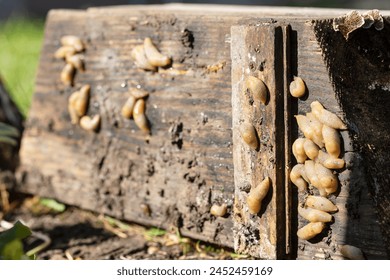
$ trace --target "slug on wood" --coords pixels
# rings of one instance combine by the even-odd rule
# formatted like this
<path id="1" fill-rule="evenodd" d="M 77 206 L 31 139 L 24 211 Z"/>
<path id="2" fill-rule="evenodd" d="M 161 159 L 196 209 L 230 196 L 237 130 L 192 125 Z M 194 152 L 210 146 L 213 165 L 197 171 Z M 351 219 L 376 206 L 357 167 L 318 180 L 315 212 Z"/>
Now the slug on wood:
<path id="1" fill-rule="evenodd" d="M 310 126 L 311 126 L 314 132 L 314 133 L 313 137 L 316 138 L 316 142 L 322 143 L 322 146 L 320 146 L 321 148 L 325 146 L 323 144 L 324 142 L 322 134 L 322 128 L 323 124 L 315 117 L 313 113 L 309 112 L 307 113 L 306 114 L 307 119 L 308 118 L 310 122 Z"/>
<path id="2" fill-rule="evenodd" d="M 347 129 L 346 125 L 344 123 L 338 116 L 331 112 L 325 109 L 320 102 L 316 101 L 315 101 L 311 103 L 311 108 L 313 113 L 318 120 L 322 123 L 326 125 L 335 129 L 343 129 L 341 130 Z"/>
<path id="3" fill-rule="evenodd" d="M 138 45 L 140 46 L 135 46 L 131 52 L 131 56 L 135 62 L 135 63 L 137 66 L 138 67 L 145 70 L 153 71 L 157 71 L 157 67 L 151 64 L 148 60 L 146 56 L 144 46 L 142 45 Z"/>
<path id="4" fill-rule="evenodd" d="M 305 95 L 306 89 L 306 87 L 304 82 L 301 77 L 294 76 L 293 80 L 290 84 L 289 86 L 290 94 L 294 97 L 299 98 Z"/>
<path id="5" fill-rule="evenodd" d="M 314 237 L 320 233 L 322 232 L 322 231 L 325 227 L 325 223 L 321 222 L 311 222 L 303 227 L 297 231 L 297 235 L 300 239 L 307 240 L 308 240 Z"/>
<path id="6" fill-rule="evenodd" d="M 330 170 L 319 163 L 315 163 L 315 171 L 322 187 L 325 188 L 326 193 L 329 194 L 336 192 L 338 188 L 338 183 L 337 176 L 334 175 L 331 170 Z"/>
<path id="7" fill-rule="evenodd" d="M 332 215 L 324 211 L 319 210 L 311 208 L 306 208 L 298 206 L 298 212 L 300 216 L 301 216 L 305 219 L 311 222 L 324 222 L 324 223 L 333 221 L 332 220 Z"/>
<path id="8" fill-rule="evenodd" d="M 323 211 L 328 212 L 337 212 L 338 210 L 337 206 L 333 204 L 330 200 L 324 197 L 318 196 L 308 196 L 306 199 L 305 205 L 312 208 Z"/>
<path id="9" fill-rule="evenodd" d="M 100 125 L 100 115 L 96 115 L 92 118 L 88 116 L 83 116 L 80 120 L 80 126 L 84 129 L 88 131 L 96 131 L 99 129 Z"/>
<path id="10" fill-rule="evenodd" d="M 297 164 L 291 169 L 290 174 L 290 178 L 293 184 L 297 186 L 299 191 L 302 192 L 306 191 L 307 187 L 307 183 L 304 179 L 305 176 L 306 178 L 306 174 L 302 174 L 305 172 L 305 166 L 302 164 Z"/>
<path id="11" fill-rule="evenodd" d="M 132 94 L 127 100 L 125 104 L 123 106 L 121 110 L 121 114 L 124 118 L 128 118 L 129 119 L 133 116 L 133 112 L 134 106 L 136 102 L 136 99 Z"/>
<path id="12" fill-rule="evenodd" d="M 75 107 L 76 111 L 80 117 L 85 115 L 88 107 L 90 92 L 90 85 L 83 85 L 79 91 L 79 93 L 78 98 L 75 103 Z"/>
<path id="13" fill-rule="evenodd" d="M 80 117 L 76 111 L 75 106 L 75 104 L 79 94 L 79 92 L 75 92 L 69 97 L 68 102 L 68 111 L 71 119 L 71 123 L 74 124 L 78 124 L 80 119 Z"/>
<path id="14" fill-rule="evenodd" d="M 328 154 L 320 150 L 318 154 L 317 161 L 327 168 L 332 169 L 340 169 L 344 167 L 345 163 L 345 162 L 343 159 L 335 158 Z"/>
<path id="15" fill-rule="evenodd" d="M 227 212 L 227 205 L 225 204 L 220 205 L 214 204 L 210 209 L 210 214 L 211 214 L 217 217 L 223 217 Z"/>
<path id="16" fill-rule="evenodd" d="M 253 125 L 252 125 L 248 123 L 242 123 L 240 126 L 239 130 L 242 138 L 247 145 L 251 148 L 255 150 L 257 150 L 259 146 L 259 142 L 257 133 Z"/>
<path id="17" fill-rule="evenodd" d="M 295 140 L 292 146 L 292 151 L 298 163 L 304 163 L 307 158 L 307 156 L 304 149 L 304 144 L 306 140 L 305 138 L 299 138 Z"/>
<path id="18" fill-rule="evenodd" d="M 148 61 L 152 66 L 159 67 L 163 67 L 167 66 L 171 64 L 171 59 L 167 56 L 161 54 L 153 43 L 151 39 L 148 37 L 144 39 L 144 45 L 143 45 L 146 57 Z"/>
<path id="19" fill-rule="evenodd" d="M 67 63 L 72 65 L 75 69 L 82 71 L 84 71 L 85 70 L 84 65 L 84 60 L 82 55 L 76 54 L 72 54 L 74 55 L 67 55 L 66 57 L 66 61 Z"/>
<path id="20" fill-rule="evenodd" d="M 69 98 L 68 105 L 68 109 L 71 119 L 72 124 L 77 124 L 79 121 L 81 117 L 85 115 L 88 107 L 90 92 L 90 85 L 84 85 L 80 90 L 73 93 L 72 94 Z"/>
<path id="21" fill-rule="evenodd" d="M 257 101 L 266 104 L 268 96 L 268 91 L 266 86 L 262 80 L 258 78 L 251 76 L 247 76 L 245 80 L 245 88 L 250 92 L 252 96 L 254 101 Z"/>
<path id="22" fill-rule="evenodd" d="M 318 155 L 320 149 L 319 148 L 313 141 L 309 139 L 305 139 L 305 141 L 303 145 L 305 154 L 312 160 L 314 160 Z"/>
<path id="23" fill-rule="evenodd" d="M 252 214 L 256 214 L 260 211 L 262 203 L 263 198 L 264 199 L 268 192 L 270 185 L 270 181 L 269 177 L 266 177 L 263 181 L 258 184 L 255 188 L 251 188 L 249 195 L 248 193 L 247 202 L 248 208 L 250 213 Z"/>
<path id="24" fill-rule="evenodd" d="M 306 160 L 304 166 L 305 164 L 305 173 L 310 183 L 319 190 L 321 196 L 326 196 L 327 194 L 324 187 L 322 185 L 319 177 L 316 172 L 315 167 L 315 162 L 314 162 L 310 160 Z"/>
<path id="25" fill-rule="evenodd" d="M 351 260 L 365 260 L 363 253 L 360 249 L 354 246 L 350 245 L 339 245 L 340 253 L 345 257 Z"/>
<path id="26" fill-rule="evenodd" d="M 63 59 L 70 55 L 74 55 L 76 52 L 75 48 L 71 46 L 62 46 L 55 52 L 54 56 L 59 59 Z"/>
<path id="27" fill-rule="evenodd" d="M 133 118 L 137 126 L 143 131 L 147 133 L 151 132 L 150 131 L 149 123 L 146 117 L 145 112 L 145 100 L 143 99 L 138 99 L 135 103 L 133 111 Z"/>
<path id="28" fill-rule="evenodd" d="M 70 64 L 66 64 L 62 71 L 60 75 L 61 82 L 65 85 L 68 86 L 72 86 L 73 84 L 73 80 L 75 72 L 75 68 Z"/>
<path id="29" fill-rule="evenodd" d="M 322 130 L 322 134 L 324 139 L 325 145 L 325 147 L 327 151 L 332 157 L 337 158 L 339 157 L 340 153 L 340 138 L 338 133 L 336 129 L 333 128 L 326 125 L 323 125 Z"/>
<path id="30" fill-rule="evenodd" d="M 321 148 L 325 146 L 324 145 L 322 141 L 317 135 L 315 130 L 312 126 L 312 124 L 309 118 L 305 116 L 301 115 L 295 115 L 298 125 L 301 131 L 302 131 L 306 138 L 310 139 L 311 140 L 315 143 Z"/>
<path id="31" fill-rule="evenodd" d="M 64 46 L 70 46 L 74 47 L 74 49 L 78 52 L 80 52 L 84 50 L 84 45 L 82 41 L 79 37 L 71 35 L 68 35 L 61 37 L 61 44 Z"/>

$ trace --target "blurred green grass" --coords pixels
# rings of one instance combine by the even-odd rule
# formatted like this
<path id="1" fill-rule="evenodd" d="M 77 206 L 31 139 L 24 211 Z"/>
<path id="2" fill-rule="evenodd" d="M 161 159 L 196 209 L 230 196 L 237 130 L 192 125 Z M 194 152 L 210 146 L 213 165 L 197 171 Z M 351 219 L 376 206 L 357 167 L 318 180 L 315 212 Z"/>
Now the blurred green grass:
<path id="1" fill-rule="evenodd" d="M 34 90 L 35 77 L 38 65 L 39 56 L 43 38 L 44 20 L 24 18 L 12 18 L 4 22 L 0 22 L 0 76 L 5 84 L 12 98 L 24 116 L 27 116 Z"/>

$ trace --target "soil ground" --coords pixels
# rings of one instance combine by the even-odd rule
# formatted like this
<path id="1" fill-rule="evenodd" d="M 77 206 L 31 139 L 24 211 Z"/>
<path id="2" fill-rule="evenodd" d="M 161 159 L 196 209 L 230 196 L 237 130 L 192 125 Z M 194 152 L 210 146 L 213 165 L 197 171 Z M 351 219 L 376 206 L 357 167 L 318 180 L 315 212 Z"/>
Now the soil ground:
<path id="1" fill-rule="evenodd" d="M 35 255 L 37 259 L 46 260 L 86 259 L 90 260 L 131 259 L 157 259 L 161 260 L 172 259 L 246 259 L 247 256 L 234 254 L 231 249 L 221 248 L 199 241 L 180 236 L 176 228 L 169 232 L 155 228 L 147 228 L 139 225 L 126 223 L 117 220 L 110 217 L 69 206 L 63 212 L 57 212 L 43 205 L 39 197 L 19 197 L 10 202 L 10 206 L 6 214 L 0 209 L 0 220 L 12 222 L 20 220 L 33 231 L 33 235 L 26 239 L 25 250 L 30 250 L 44 243 L 44 238 L 50 238 L 50 244 Z"/>

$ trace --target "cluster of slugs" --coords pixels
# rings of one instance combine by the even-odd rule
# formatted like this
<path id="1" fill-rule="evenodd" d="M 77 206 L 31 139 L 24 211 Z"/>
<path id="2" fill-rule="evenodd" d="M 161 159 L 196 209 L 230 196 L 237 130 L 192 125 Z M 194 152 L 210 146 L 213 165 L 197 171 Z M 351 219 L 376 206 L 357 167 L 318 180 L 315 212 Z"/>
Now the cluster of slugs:
<path id="1" fill-rule="evenodd" d="M 67 35 L 62 37 L 61 37 L 60 41 L 62 45 L 54 54 L 55 58 L 64 59 L 66 63 L 61 73 L 60 78 L 63 84 L 67 86 L 73 86 L 76 70 L 83 71 L 85 70 L 84 61 L 84 56 L 80 53 L 84 51 L 85 49 L 84 43 L 82 41 L 79 37 L 71 35 Z"/>
<path id="2" fill-rule="evenodd" d="M 148 37 L 144 39 L 144 43 L 135 47 L 134 48 L 131 53 L 131 56 L 135 62 L 138 67 L 144 70 L 157 71 L 158 67 L 165 67 L 171 64 L 172 62 L 171 58 L 165 55 L 161 54 L 152 41 L 151 38 Z"/>
<path id="3" fill-rule="evenodd" d="M 292 169 L 290 173 L 290 179 L 297 187 L 300 193 L 306 193 L 309 184 L 317 189 L 320 196 L 308 196 L 305 201 L 298 206 L 298 214 L 310 222 L 298 230 L 297 235 L 300 239 L 309 240 L 321 233 L 325 227 L 326 223 L 332 222 L 333 218 L 331 214 L 338 211 L 337 206 L 326 197 L 337 192 L 339 185 L 338 179 L 332 170 L 342 169 L 345 165 L 345 161 L 340 157 L 341 151 L 341 139 L 338 130 L 346 130 L 347 128 L 343 121 L 335 114 L 325 109 L 323 105 L 317 101 L 313 101 L 310 106 L 312 110 L 304 115 L 295 115 L 299 128 L 305 137 L 296 139 L 292 146 L 292 151 L 297 163 Z M 306 86 L 303 80 L 299 77 L 295 77 L 290 86 L 290 92 L 292 96 L 299 98 L 304 96 L 306 91 Z M 345 257 L 356 259 L 361 259 L 362 253 L 359 248 L 348 245 L 340 245 L 340 251 Z"/>
<path id="4" fill-rule="evenodd" d="M 246 200 L 249 212 L 252 214 L 256 214 L 260 212 L 263 200 L 266 196 L 269 190 L 271 183 L 270 177 L 265 177 L 261 182 L 254 187 L 252 186 Z M 268 90 L 264 82 L 260 78 L 252 76 L 247 76 L 245 80 L 244 89 L 244 93 L 249 94 L 250 98 L 254 103 L 266 105 L 268 98 Z M 239 132 L 240 130 L 241 137 L 246 144 L 253 150 L 258 151 L 260 142 L 258 133 L 254 126 L 246 119 L 240 126 Z"/>
<path id="5" fill-rule="evenodd" d="M 300 129 L 306 138 L 298 138 L 293 144 L 292 150 L 298 164 L 293 167 L 290 174 L 290 179 L 298 188 L 300 192 L 305 192 L 309 183 L 314 187 L 318 189 L 320 195 L 317 199 L 323 201 L 331 194 L 337 192 L 339 183 L 337 176 L 333 173 L 331 169 L 339 169 L 344 167 L 345 163 L 343 159 L 338 158 L 340 155 L 340 137 L 337 129 L 346 129 L 345 124 L 334 114 L 323 107 L 318 101 L 313 101 L 311 105 L 312 112 L 302 115 L 295 116 Z M 337 211 L 337 207 L 330 207 L 332 203 L 328 199 L 325 204 L 329 204 L 329 208 L 325 209 L 319 209 L 313 206 L 318 205 L 314 203 L 298 208 L 298 213 L 310 223 L 298 230 L 297 234 L 300 239 L 308 240 L 320 233 L 325 227 L 325 223 L 332 222 L 332 216 L 328 213 Z M 320 150 L 324 148 L 326 151 Z M 315 196 L 310 199 L 315 199 Z"/>
<path id="6" fill-rule="evenodd" d="M 55 52 L 54 56 L 59 59 L 64 59 L 66 64 L 61 73 L 61 82 L 67 86 L 73 86 L 74 82 L 74 77 L 76 70 L 85 71 L 84 62 L 84 57 L 79 53 L 85 51 L 85 45 L 79 37 L 72 35 L 66 35 L 60 39 L 62 46 Z M 72 124 L 78 124 L 84 129 L 88 131 L 98 131 L 100 127 L 101 119 L 98 114 L 91 117 L 86 115 L 90 97 L 91 85 L 84 85 L 77 91 L 72 93 L 68 100 L 68 110 Z M 145 114 L 146 106 L 146 100 L 149 93 L 139 86 L 130 89 L 130 95 L 121 109 L 121 115 L 125 118 L 129 119 L 133 118 L 136 125 L 144 132 L 150 133 L 150 127 L 149 122 Z M 145 38 L 143 45 L 136 46 L 132 51 L 131 55 L 137 67 L 146 70 L 156 71 L 158 67 L 162 67 L 170 65 L 172 61 L 169 57 L 161 54 L 155 46 L 150 38 Z"/>
<path id="7" fill-rule="evenodd" d="M 64 59 L 66 64 L 61 73 L 60 78 L 62 83 L 67 86 L 74 86 L 74 78 L 76 71 L 84 72 L 85 70 L 84 56 L 80 53 L 85 51 L 85 45 L 79 37 L 72 35 L 66 35 L 60 38 L 61 46 L 54 54 L 55 58 Z M 75 125 L 78 124 L 82 128 L 88 131 L 97 131 L 100 126 L 100 115 L 95 115 L 91 118 L 90 116 L 86 115 L 88 108 L 91 87 L 87 84 L 71 94 L 68 100 L 68 111 L 71 119 L 71 123 Z"/>
<path id="8" fill-rule="evenodd" d="M 261 104 L 266 105 L 268 98 L 268 90 L 264 82 L 260 78 L 252 76 L 247 76 L 244 82 L 243 95 L 249 95 L 249 99 L 257 106 Z M 265 177 L 260 183 L 255 186 L 252 186 L 246 198 L 246 201 L 249 213 L 255 215 L 260 212 L 263 200 L 266 196 L 269 190 L 271 183 L 270 177 Z M 242 139 L 251 150 L 258 151 L 260 142 L 258 132 L 251 122 L 247 119 L 240 124 L 239 131 Z M 210 213 L 215 216 L 221 216 L 221 213 L 226 214 L 226 204 L 221 205 L 213 205 L 211 208 Z"/>
<path id="9" fill-rule="evenodd" d="M 130 88 L 130 95 L 121 110 L 121 115 L 125 118 L 130 119 L 132 118 L 139 129 L 146 133 L 150 133 L 150 125 L 145 113 L 146 109 L 146 100 L 150 93 L 142 89 L 139 85 L 135 88 Z M 171 58 L 165 55 L 161 54 L 150 38 L 146 37 L 143 44 L 135 46 L 132 51 L 131 55 L 137 67 L 143 70 L 150 71 L 157 71 L 159 67 L 164 67 L 170 65 L 172 62 Z"/>
<path id="10" fill-rule="evenodd" d="M 121 109 L 121 113 L 123 117 L 128 119 L 133 118 L 135 123 L 140 129 L 146 133 L 150 132 L 149 122 L 145 114 L 146 103 L 145 101 L 149 94 L 148 92 L 142 89 L 138 88 L 131 88 L 129 97 Z"/>

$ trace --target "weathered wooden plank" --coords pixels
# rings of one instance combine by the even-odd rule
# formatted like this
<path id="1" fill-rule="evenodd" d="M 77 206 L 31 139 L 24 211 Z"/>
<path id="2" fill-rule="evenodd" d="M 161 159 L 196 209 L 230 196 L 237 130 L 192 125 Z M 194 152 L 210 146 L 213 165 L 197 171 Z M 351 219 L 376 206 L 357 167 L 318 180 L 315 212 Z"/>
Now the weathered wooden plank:
<path id="1" fill-rule="evenodd" d="M 314 29 L 316 38 L 321 48 L 333 85 L 338 100 L 347 120 L 352 124 L 349 133 L 354 143 L 353 147 L 355 151 L 359 151 L 360 155 L 349 155 L 350 160 L 354 167 L 344 176 L 350 176 L 349 185 L 350 191 L 346 206 L 349 216 L 346 237 L 347 241 L 359 244 L 353 232 L 358 231 L 357 222 L 374 220 L 374 215 L 370 210 L 372 202 L 368 203 L 368 199 L 373 199 L 381 227 L 384 244 L 375 244 L 371 238 L 366 238 L 362 243 L 373 256 L 382 257 L 378 252 L 386 249 L 389 256 L 390 252 L 390 216 L 389 212 L 390 206 L 390 167 L 389 163 L 390 131 L 388 124 L 390 117 L 388 107 L 390 100 L 388 83 L 389 79 L 390 57 L 388 50 L 389 46 L 390 26 L 388 16 L 384 21 L 384 27 L 381 31 L 374 28 L 365 29 L 361 28 L 350 34 L 348 41 L 338 32 L 333 29 L 332 20 L 316 21 Z M 362 172 L 366 176 L 360 181 L 355 179 L 359 177 L 354 166 L 361 166 Z M 368 189 L 371 197 L 360 197 L 360 192 L 367 193 Z M 361 235 L 374 235 L 374 233 L 360 232 Z M 372 232 L 379 231 L 377 227 L 373 227 Z M 374 248 L 383 246 L 382 250 L 375 250 Z M 338 49 L 331 48 L 332 45 L 337 45 Z M 364 156 L 364 163 L 360 157 Z"/>
<path id="2" fill-rule="evenodd" d="M 279 257 L 288 250 L 299 258 L 341 258 L 336 245 L 347 243 L 361 246 L 368 258 L 386 258 L 377 219 L 367 187 L 361 154 L 350 145 L 353 139 L 343 131 L 344 153 L 348 166 L 338 175 L 342 186 L 338 197 L 332 197 L 340 209 L 331 225 L 322 237 L 310 242 L 297 241 L 295 231 L 304 224 L 294 210 L 301 199 L 286 179 L 292 165 L 290 147 L 298 130 L 294 121 L 289 125 L 293 114 L 307 112 L 311 101 L 318 100 L 332 111 L 342 115 L 311 21 L 305 15 L 263 10 L 205 10 L 172 9 L 166 6 L 161 11 L 147 7 L 102 8 L 85 11 L 53 11 L 48 17 L 45 38 L 36 85 L 36 91 L 21 151 L 20 190 L 56 198 L 67 203 L 144 224 L 166 228 L 179 227 L 182 234 L 228 246 L 233 247 L 232 219 L 234 188 L 232 144 L 231 79 L 231 43 L 230 26 L 235 25 L 249 25 L 276 24 L 266 17 L 274 17 L 280 26 L 292 24 L 291 40 L 283 40 L 283 50 L 290 43 L 291 53 L 280 51 L 280 71 L 275 77 L 280 91 L 278 104 L 273 103 L 283 117 L 276 120 L 269 133 L 274 133 L 279 144 L 271 151 L 270 146 L 262 161 L 276 152 L 275 164 L 285 171 L 267 169 L 274 177 L 273 184 L 278 181 L 282 183 L 271 190 L 275 193 L 262 217 L 250 217 L 260 221 L 272 210 L 274 214 L 267 217 L 281 227 L 268 234 L 266 229 L 261 232 L 266 240 L 272 238 L 281 240 L 267 257 Z M 77 73 L 74 88 L 66 88 L 59 82 L 59 74 L 64 64 L 51 56 L 59 46 L 59 37 L 67 34 L 79 35 L 86 43 L 86 73 Z M 98 134 L 88 133 L 71 124 L 66 108 L 67 100 L 71 93 L 85 83 L 91 84 L 92 90 L 88 115 L 99 113 L 102 117 L 102 125 Z M 152 125 L 152 135 L 147 138 L 139 132 L 133 121 L 125 120 L 120 116 L 120 108 L 128 96 L 128 88 L 140 85 L 152 93 L 147 101 L 147 115 Z M 162 52 L 173 56 L 173 66 L 154 73 L 137 69 L 129 55 L 134 46 L 140 44 L 145 36 L 150 36 Z M 309 91 L 307 100 L 289 99 L 287 86 L 292 74 L 301 76 L 306 81 Z M 210 206 L 215 203 L 228 204 L 228 216 L 215 218 L 209 214 Z M 277 206 L 289 205 L 277 212 L 274 198 L 286 201 Z M 258 245 L 247 250 L 258 256 Z M 263 174 L 255 174 L 251 180 L 258 181 Z M 271 116 L 270 107 L 265 108 L 267 116 Z M 351 128 L 356 121 L 347 119 Z M 149 206 L 151 213 L 145 212 L 145 205 Z M 282 216 L 286 216 L 286 221 L 280 223 Z M 280 34 L 289 34 L 282 28 Z M 294 252 L 298 244 L 301 249 Z"/>
<path id="3" fill-rule="evenodd" d="M 356 123 L 348 122 L 348 131 L 341 132 L 343 151 L 342 156 L 346 161 L 346 168 L 337 173 L 340 183 L 340 190 L 336 195 L 332 195 L 330 199 L 338 206 L 339 210 L 334 216 L 334 222 L 318 237 L 310 241 L 298 240 L 298 259 L 322 259 L 327 258 L 342 259 L 337 245 L 350 244 L 361 248 L 366 255 L 368 259 L 387 259 L 386 249 L 383 245 L 383 236 L 380 231 L 378 219 L 367 185 L 366 173 L 359 151 L 352 146 L 353 141 L 351 131 Z M 347 116 L 340 106 L 331 80 L 329 76 L 327 66 L 324 62 L 321 47 L 313 31 L 314 26 L 310 20 L 297 26 L 292 23 L 292 28 L 297 31 L 297 50 L 296 54 L 297 64 L 296 74 L 303 78 L 308 89 L 308 96 L 303 100 L 293 100 L 297 106 L 297 113 L 304 114 L 310 111 L 310 103 L 316 100 L 320 101 L 326 108 L 335 113 L 345 120 Z M 298 216 L 298 229 L 308 222 Z M 299 196 L 299 202 L 304 202 L 304 196 Z M 337 49 L 338 44 L 333 44 L 331 48 Z"/>
<path id="4" fill-rule="evenodd" d="M 92 10 L 88 13 L 53 12 L 49 15 L 37 84 L 37 88 L 22 152 L 23 164 L 20 173 L 23 179 L 22 190 L 46 196 L 53 196 L 65 202 L 144 224 L 169 228 L 173 226 L 180 227 L 183 234 L 226 245 L 232 246 L 230 213 L 224 218 L 209 215 L 210 206 L 215 203 L 227 203 L 231 209 L 233 194 L 233 166 L 231 152 L 231 117 L 230 88 L 226 87 L 230 82 L 229 44 L 224 40 L 230 31 L 228 24 L 225 30 L 216 25 L 217 20 L 210 17 L 177 18 L 173 13 L 169 16 L 144 14 L 135 11 L 109 17 L 104 13 Z M 60 82 L 58 77 L 64 63 L 51 57 L 59 44 L 58 39 L 65 34 L 78 34 L 86 43 L 85 59 L 87 72 L 76 74 L 74 88 L 65 88 Z M 70 94 L 86 82 L 92 86 L 88 115 L 99 113 L 102 118 L 101 130 L 96 134 L 88 133 L 76 126 L 71 125 L 65 105 Z M 173 56 L 173 67 L 156 73 L 140 71 L 130 58 L 130 51 L 147 36 L 151 37 L 162 52 Z M 128 88 L 140 85 L 151 93 L 147 101 L 147 115 L 152 125 L 152 135 L 148 138 L 140 132 L 132 120 L 125 120 L 120 115 L 120 110 L 129 95 Z M 222 64 L 215 72 L 206 69 L 214 64 Z M 144 204 L 149 207 L 151 214 L 144 213 Z M 38 169 L 35 165 L 37 161 L 42 163 Z"/>
<path id="5" fill-rule="evenodd" d="M 232 92 L 233 136 L 233 151 L 235 186 L 235 203 L 234 213 L 235 225 L 234 229 L 235 239 L 235 250 L 241 253 L 247 253 L 263 258 L 270 259 L 283 258 L 286 254 L 285 214 L 284 133 L 284 77 L 278 73 L 284 73 L 284 43 L 286 31 L 283 33 L 282 27 L 272 24 L 259 24 L 255 26 L 232 26 Z M 266 177 L 270 177 L 271 185 L 269 192 L 263 201 L 261 209 L 258 215 L 250 215 L 246 201 L 248 194 L 248 186 L 255 187 Z M 266 84 L 269 94 L 267 103 L 263 104 L 257 100 L 246 90 L 245 83 L 248 76 L 258 77 Z M 253 125 L 257 132 L 260 143 L 259 149 L 255 150 L 247 145 L 241 137 L 241 127 L 247 123 Z"/>

